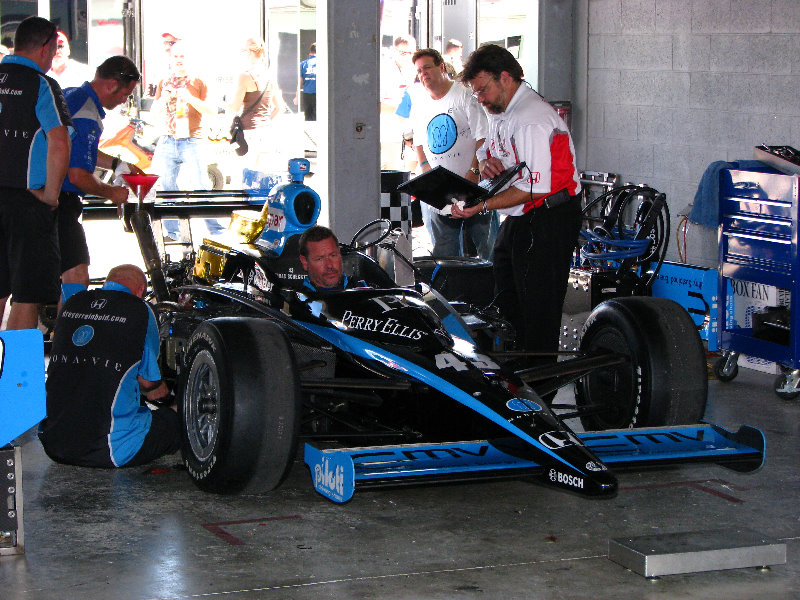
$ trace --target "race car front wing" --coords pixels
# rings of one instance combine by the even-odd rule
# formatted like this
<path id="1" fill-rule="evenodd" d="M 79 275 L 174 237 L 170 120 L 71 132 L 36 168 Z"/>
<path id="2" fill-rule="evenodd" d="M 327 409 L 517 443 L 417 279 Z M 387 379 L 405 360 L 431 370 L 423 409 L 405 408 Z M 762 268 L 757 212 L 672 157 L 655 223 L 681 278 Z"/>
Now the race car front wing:
<path id="1" fill-rule="evenodd" d="M 505 439 L 434 444 L 410 444 L 341 449 L 323 449 L 306 442 L 304 460 L 310 470 L 314 487 L 318 493 L 337 503 L 344 503 L 351 499 L 356 489 L 484 479 L 532 476 L 546 484 L 590 496 L 582 476 L 565 472 L 558 464 L 546 465 L 521 457 L 519 440 Z M 607 464 L 619 468 L 633 468 L 689 462 L 713 462 L 740 472 L 753 472 L 763 466 L 765 451 L 765 437 L 759 429 L 744 425 L 735 434 L 713 424 L 617 430 L 576 434 L 581 442 L 602 462 L 585 464 L 586 471 L 600 472 L 609 470 Z M 609 496 L 617 492 L 615 485 L 610 488 Z"/>

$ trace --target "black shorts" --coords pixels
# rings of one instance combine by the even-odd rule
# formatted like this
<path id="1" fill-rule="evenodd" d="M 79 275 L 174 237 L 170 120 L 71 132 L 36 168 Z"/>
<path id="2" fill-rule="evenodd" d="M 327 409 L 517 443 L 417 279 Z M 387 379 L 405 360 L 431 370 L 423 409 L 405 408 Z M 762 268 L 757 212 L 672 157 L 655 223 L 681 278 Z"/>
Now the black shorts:
<path id="1" fill-rule="evenodd" d="M 61 258 L 60 265 L 60 272 L 62 273 L 80 264 L 89 264 L 89 252 L 84 229 L 80 220 L 82 212 L 82 198 L 74 193 L 62 191 L 59 196 L 58 221 L 58 233 Z"/>
<path id="2" fill-rule="evenodd" d="M 152 412 L 152 423 L 140 449 L 133 458 L 122 466 L 129 467 L 142 465 L 157 459 L 164 455 L 176 452 L 180 449 L 182 443 L 180 418 L 175 411 L 169 408 L 158 408 Z"/>
<path id="3" fill-rule="evenodd" d="M 60 295 L 59 251 L 56 212 L 25 189 L 1 187 L 0 192 L 0 299 L 12 294 L 16 303 L 44 303 L 57 302 Z"/>

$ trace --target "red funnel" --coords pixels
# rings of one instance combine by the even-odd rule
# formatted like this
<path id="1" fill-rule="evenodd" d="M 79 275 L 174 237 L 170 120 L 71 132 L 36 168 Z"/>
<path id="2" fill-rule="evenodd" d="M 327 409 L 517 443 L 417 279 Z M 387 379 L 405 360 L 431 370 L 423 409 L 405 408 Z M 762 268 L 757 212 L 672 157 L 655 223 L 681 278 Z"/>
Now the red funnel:
<path id="1" fill-rule="evenodd" d="M 130 188 L 137 196 L 140 201 L 146 196 L 158 179 L 160 175 L 152 174 L 123 174 L 122 176 Z"/>

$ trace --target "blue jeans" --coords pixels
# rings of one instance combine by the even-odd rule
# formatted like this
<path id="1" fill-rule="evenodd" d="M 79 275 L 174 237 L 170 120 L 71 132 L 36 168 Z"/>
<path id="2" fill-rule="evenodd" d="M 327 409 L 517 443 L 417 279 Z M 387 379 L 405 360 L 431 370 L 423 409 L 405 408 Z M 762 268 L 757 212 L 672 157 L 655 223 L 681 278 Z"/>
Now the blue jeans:
<path id="1" fill-rule="evenodd" d="M 157 143 L 151 167 L 152 172 L 160 175 L 161 189 L 165 191 L 175 191 L 179 190 L 177 181 L 179 173 L 183 173 L 187 190 L 204 190 L 208 188 L 207 165 L 202 156 L 202 140 L 193 138 L 174 138 L 167 136 L 161 136 Z"/>
<path id="2" fill-rule="evenodd" d="M 477 215 L 465 220 L 440 215 L 434 212 L 429 212 L 429 222 L 434 243 L 433 250 L 433 255 L 437 257 L 442 256 L 464 256 L 464 243 L 468 237 L 474 245 L 480 258 L 491 260 L 494 241 L 492 230 L 493 211 L 485 215 Z"/>
<path id="3" fill-rule="evenodd" d="M 194 138 L 175 138 L 163 135 L 158 141 L 154 154 L 151 168 L 152 172 L 160 175 L 161 189 L 165 191 L 176 191 L 180 189 L 178 185 L 178 178 L 181 173 L 187 190 L 208 190 L 207 163 L 203 156 L 202 140 Z M 179 236 L 178 220 L 170 219 L 165 221 L 161 224 L 170 237 L 177 240 Z M 213 235 L 221 233 L 226 228 L 216 219 L 205 219 L 205 223 L 209 233 Z"/>

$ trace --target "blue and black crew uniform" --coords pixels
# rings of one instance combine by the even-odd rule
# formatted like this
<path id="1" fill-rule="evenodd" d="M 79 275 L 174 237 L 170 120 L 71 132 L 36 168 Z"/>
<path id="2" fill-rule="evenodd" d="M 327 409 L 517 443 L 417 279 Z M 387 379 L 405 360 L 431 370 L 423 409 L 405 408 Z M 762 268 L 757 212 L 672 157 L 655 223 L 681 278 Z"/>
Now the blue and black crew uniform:
<path id="1" fill-rule="evenodd" d="M 27 303 L 55 302 L 58 298 L 59 254 L 55 212 L 27 190 L 44 188 L 47 178 L 48 131 L 56 127 L 67 126 L 70 134 L 74 134 L 69 111 L 58 83 L 44 74 L 37 63 L 25 57 L 12 55 L 4 57 L 0 66 L 0 204 L 0 298 L 13 293 L 16 302 Z"/>
<path id="2" fill-rule="evenodd" d="M 179 422 L 175 411 L 164 408 L 153 411 L 141 404 L 138 376 L 148 381 L 159 381 L 161 377 L 158 365 L 159 337 L 155 319 L 148 305 L 122 285 L 108 281 L 102 289 L 78 292 L 67 300 L 56 323 L 47 381 L 47 417 L 42 424 L 39 436 L 47 455 L 57 462 L 92 467 L 117 467 L 141 464 L 175 451 L 180 447 Z"/>

